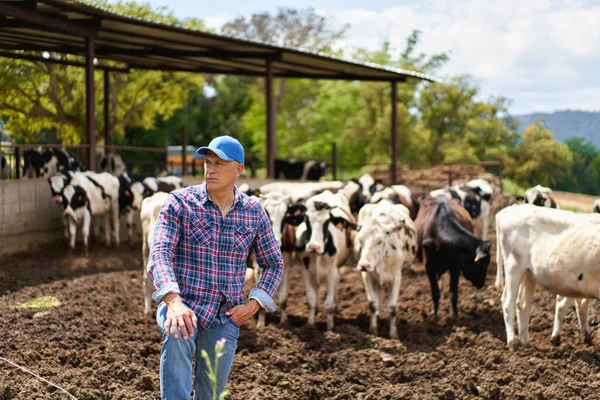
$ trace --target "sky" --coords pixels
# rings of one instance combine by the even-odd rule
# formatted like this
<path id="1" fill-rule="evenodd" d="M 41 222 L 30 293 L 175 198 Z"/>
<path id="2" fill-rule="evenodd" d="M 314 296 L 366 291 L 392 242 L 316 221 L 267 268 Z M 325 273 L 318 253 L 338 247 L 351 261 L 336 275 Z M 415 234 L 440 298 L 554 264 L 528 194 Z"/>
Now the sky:
<path id="1" fill-rule="evenodd" d="M 417 28 L 422 32 L 417 51 L 429 55 L 447 52 L 451 60 L 436 75 L 442 79 L 469 74 L 480 89 L 482 99 L 499 96 L 509 99 L 509 112 L 514 115 L 562 110 L 600 111 L 600 0 L 446 0 L 398 1 L 382 0 L 361 1 L 355 0 L 285 1 L 267 0 L 214 2 L 190 0 L 149 0 L 154 5 L 167 6 L 178 18 L 193 17 L 202 19 L 209 27 L 219 31 L 222 24 L 235 18 L 265 11 L 275 12 L 278 7 L 304 8 L 311 7 L 335 26 L 351 25 L 339 45 L 349 57 L 353 49 L 364 47 L 373 50 L 380 48 L 386 38 L 397 52 L 401 52 L 410 33 Z"/>

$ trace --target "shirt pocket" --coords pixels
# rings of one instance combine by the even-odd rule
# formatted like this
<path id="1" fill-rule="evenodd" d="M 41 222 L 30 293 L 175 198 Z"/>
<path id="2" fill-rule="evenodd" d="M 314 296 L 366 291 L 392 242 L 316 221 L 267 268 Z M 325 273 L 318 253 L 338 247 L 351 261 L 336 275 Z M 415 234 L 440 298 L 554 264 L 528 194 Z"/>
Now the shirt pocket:
<path id="1" fill-rule="evenodd" d="M 208 245 L 211 241 L 211 231 L 212 229 L 210 224 L 207 220 L 194 217 L 191 221 L 190 242 L 195 245 L 204 246 Z"/>
<path id="2" fill-rule="evenodd" d="M 252 241 L 253 240 L 252 229 L 246 225 L 239 225 L 235 227 L 234 236 L 234 249 L 237 254 L 242 256 L 247 257 L 249 252 Z"/>

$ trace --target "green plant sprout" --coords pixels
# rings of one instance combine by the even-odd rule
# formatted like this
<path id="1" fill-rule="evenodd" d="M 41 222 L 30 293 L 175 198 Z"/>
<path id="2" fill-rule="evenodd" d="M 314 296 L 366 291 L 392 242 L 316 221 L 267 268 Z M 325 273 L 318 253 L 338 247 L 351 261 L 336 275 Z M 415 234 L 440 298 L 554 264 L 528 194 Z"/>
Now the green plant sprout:
<path id="1" fill-rule="evenodd" d="M 219 395 L 217 395 L 217 381 L 219 360 L 224 355 L 223 350 L 226 340 L 224 337 L 216 342 L 215 349 L 215 359 L 214 366 L 212 364 L 208 354 L 205 350 L 201 350 L 201 356 L 205 361 L 208 368 L 207 374 L 212 383 L 213 387 L 213 393 L 212 400 L 222 400 L 226 398 L 231 392 L 227 389 Z"/>

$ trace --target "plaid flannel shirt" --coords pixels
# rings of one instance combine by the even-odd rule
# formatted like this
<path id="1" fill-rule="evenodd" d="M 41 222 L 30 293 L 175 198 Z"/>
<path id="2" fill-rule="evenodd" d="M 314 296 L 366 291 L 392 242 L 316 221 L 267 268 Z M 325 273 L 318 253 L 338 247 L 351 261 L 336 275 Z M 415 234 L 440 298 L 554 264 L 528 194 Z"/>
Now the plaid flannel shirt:
<path id="1" fill-rule="evenodd" d="M 154 239 L 151 247 L 147 270 L 157 290 L 153 294 L 154 301 L 160 302 L 165 295 L 172 292 L 179 293 L 184 303 L 194 311 L 203 329 L 208 329 L 218 314 L 222 323 L 230 322 L 231 318 L 224 313 L 244 301 L 244 283 L 249 252 L 251 248 L 255 251 L 258 263 L 263 269 L 261 277 L 255 288 L 250 292 L 249 298 L 255 298 L 266 311 L 275 311 L 276 307 L 273 297 L 282 279 L 284 268 L 281 251 L 276 241 L 268 216 L 260 203 L 235 189 L 235 201 L 224 219 L 220 210 L 210 198 L 204 184 L 174 191 L 170 193 L 160 211 L 154 232 Z M 220 304 L 223 295 L 226 303 Z"/>

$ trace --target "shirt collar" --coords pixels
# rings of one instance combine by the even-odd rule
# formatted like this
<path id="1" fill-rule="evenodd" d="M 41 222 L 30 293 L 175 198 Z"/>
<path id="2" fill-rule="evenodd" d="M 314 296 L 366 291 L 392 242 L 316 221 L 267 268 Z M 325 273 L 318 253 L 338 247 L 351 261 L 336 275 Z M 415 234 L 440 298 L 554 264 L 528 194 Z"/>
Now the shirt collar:
<path id="1" fill-rule="evenodd" d="M 248 196 L 238 190 L 237 186 L 234 185 L 234 191 L 235 199 L 232 207 L 239 206 L 245 209 L 248 204 L 249 200 Z M 200 205 L 204 205 L 208 201 L 212 201 L 209 196 L 208 191 L 207 193 L 206 183 L 203 183 L 200 187 L 199 196 Z"/>

